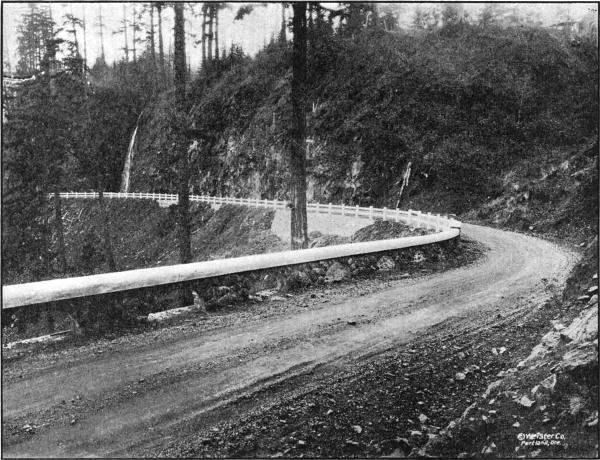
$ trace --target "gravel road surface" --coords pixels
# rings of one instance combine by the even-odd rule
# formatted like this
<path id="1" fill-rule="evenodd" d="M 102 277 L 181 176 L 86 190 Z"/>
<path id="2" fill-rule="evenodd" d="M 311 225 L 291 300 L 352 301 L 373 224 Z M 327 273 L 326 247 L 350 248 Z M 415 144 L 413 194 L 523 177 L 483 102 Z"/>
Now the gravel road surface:
<path id="1" fill-rule="evenodd" d="M 126 347 L 110 346 L 104 352 L 75 354 L 68 359 L 47 360 L 20 372 L 11 369 L 3 376 L 3 456 L 110 456 L 149 455 L 167 439 L 174 439 L 193 421 L 201 420 L 208 426 L 225 417 L 236 417 L 236 405 L 250 395 L 256 396 L 253 405 L 260 406 L 270 389 L 283 392 L 281 382 L 318 373 L 323 366 L 351 366 L 357 360 L 403 346 L 449 318 L 488 311 L 507 315 L 532 301 L 541 302 L 550 295 L 546 284 L 562 285 L 576 259 L 575 253 L 549 242 L 525 235 L 473 225 L 463 225 L 463 234 L 486 245 L 490 250 L 476 263 L 460 268 L 420 277 L 398 280 L 381 288 L 357 292 L 355 288 L 324 302 L 318 297 L 302 308 L 286 308 L 285 303 L 274 309 L 234 316 L 226 324 L 194 334 L 175 334 L 166 339 Z"/>

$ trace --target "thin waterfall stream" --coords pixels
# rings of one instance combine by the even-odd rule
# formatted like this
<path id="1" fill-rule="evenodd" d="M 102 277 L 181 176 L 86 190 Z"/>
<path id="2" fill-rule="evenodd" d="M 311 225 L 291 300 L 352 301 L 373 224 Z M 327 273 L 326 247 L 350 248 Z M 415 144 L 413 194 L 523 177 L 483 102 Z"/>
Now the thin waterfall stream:
<path id="1" fill-rule="evenodd" d="M 129 191 L 130 179 L 130 173 L 135 150 L 137 135 L 141 114 L 140 114 L 131 138 L 129 144 L 122 174 L 121 185 L 119 191 L 127 193 Z"/>

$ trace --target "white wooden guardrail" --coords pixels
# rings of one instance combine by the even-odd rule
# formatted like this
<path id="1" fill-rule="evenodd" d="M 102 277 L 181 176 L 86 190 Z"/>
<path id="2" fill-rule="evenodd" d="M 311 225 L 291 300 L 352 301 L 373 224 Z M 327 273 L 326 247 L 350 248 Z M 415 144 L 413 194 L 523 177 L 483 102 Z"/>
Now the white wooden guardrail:
<path id="1" fill-rule="evenodd" d="M 406 211 L 397 209 L 393 209 L 342 205 L 311 203 L 307 203 L 307 212 L 314 213 L 372 219 L 379 218 L 386 220 L 402 221 L 411 226 L 418 227 L 440 231 L 451 228 L 460 228 L 461 223 L 456 220 L 439 214 L 423 213 L 413 210 Z M 288 209 L 288 202 L 280 200 L 254 199 L 222 197 L 203 195 L 190 195 L 190 201 L 203 202 L 215 205 L 231 204 L 274 209 Z M 115 198 L 149 199 L 160 201 L 178 203 L 178 194 L 146 193 L 103 192 L 103 196 L 110 199 Z M 62 192 L 60 198 L 82 198 L 93 199 L 98 197 L 98 192 Z"/>
<path id="2" fill-rule="evenodd" d="M 405 248 L 435 243 L 452 239 L 460 235 L 460 221 L 442 216 L 394 209 L 310 203 L 307 207 L 308 212 L 322 213 L 372 219 L 378 217 L 387 220 L 403 221 L 412 226 L 435 229 L 436 233 L 426 235 L 347 244 L 292 251 L 286 251 L 240 257 L 117 272 L 4 286 L 2 290 L 2 308 L 6 309 L 41 303 L 162 285 L 271 268 Z M 192 195 L 189 200 L 218 204 L 233 204 L 281 209 L 287 208 L 287 202 L 276 200 L 264 200 Z M 103 195 L 108 198 L 134 198 L 173 201 L 177 201 L 177 195 L 145 193 L 117 193 L 107 192 Z M 64 198 L 97 198 L 97 192 L 68 192 L 59 194 Z"/>

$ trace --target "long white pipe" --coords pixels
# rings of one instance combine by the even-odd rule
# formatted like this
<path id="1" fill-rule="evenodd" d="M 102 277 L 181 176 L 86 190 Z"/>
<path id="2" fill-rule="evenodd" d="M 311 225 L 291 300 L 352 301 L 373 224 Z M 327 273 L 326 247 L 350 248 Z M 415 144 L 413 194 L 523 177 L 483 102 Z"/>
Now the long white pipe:
<path id="1" fill-rule="evenodd" d="M 398 249 L 429 244 L 448 240 L 459 236 L 459 229 L 452 229 L 427 235 L 347 244 L 292 251 L 286 251 L 217 260 L 117 272 L 4 286 L 2 292 L 3 309 L 40 303 L 161 285 L 270 268 L 306 263 L 329 259 Z"/>
<path id="2" fill-rule="evenodd" d="M 406 220 L 431 228 L 443 229 L 435 233 L 426 235 L 347 244 L 292 251 L 286 251 L 232 258 L 133 270 L 4 286 L 2 290 L 2 310 L 28 305 L 168 284 L 277 267 L 293 265 L 329 259 L 380 252 L 435 243 L 452 239 L 460 235 L 460 222 L 440 216 L 424 215 L 416 211 L 410 212 L 372 208 L 345 207 L 329 205 L 327 213 L 368 217 L 379 214 L 387 219 Z M 162 199 L 158 195 L 172 199 L 177 195 L 158 194 L 135 194 L 113 193 L 109 196 L 120 197 L 133 194 L 137 198 L 147 198 Z M 69 192 L 60 195 L 66 198 L 93 198 L 95 193 Z M 256 200 L 248 200 L 236 199 L 236 203 L 260 205 Z M 215 202 L 215 197 L 202 196 L 197 201 Z M 274 201 L 267 202 L 274 207 L 285 206 L 285 202 Z M 310 211 L 319 212 L 321 206 L 317 204 L 309 207 Z M 219 198 L 220 203 L 233 202 L 228 198 Z"/>

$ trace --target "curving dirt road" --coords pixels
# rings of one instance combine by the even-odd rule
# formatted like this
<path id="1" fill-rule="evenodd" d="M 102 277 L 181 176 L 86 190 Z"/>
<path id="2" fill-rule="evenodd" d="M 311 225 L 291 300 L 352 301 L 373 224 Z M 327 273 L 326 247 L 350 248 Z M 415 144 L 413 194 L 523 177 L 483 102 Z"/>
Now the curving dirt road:
<path id="1" fill-rule="evenodd" d="M 386 288 L 361 295 L 340 295 L 330 302 L 312 301 L 310 306 L 291 310 L 273 309 L 261 314 L 240 314 L 227 324 L 195 334 L 182 334 L 169 340 L 127 347 L 111 347 L 101 354 L 81 354 L 69 359 L 39 364 L 38 368 L 19 377 L 12 372 L 5 374 L 3 385 L 3 456 L 128 456 L 144 449 L 146 453 L 165 439 L 177 436 L 190 420 L 216 421 L 224 411 L 235 417 L 236 401 L 281 381 L 316 371 L 325 363 L 344 366 L 361 356 L 376 354 L 414 339 L 431 327 L 451 317 L 484 311 L 510 313 L 532 301 L 539 302 L 549 297 L 547 283 L 561 286 L 576 258 L 574 253 L 546 241 L 510 232 L 472 225 L 463 225 L 463 234 L 490 247 L 485 257 L 469 266 L 419 278 L 396 281 Z M 14 430 L 26 424 L 36 425 L 35 434 L 16 435 Z"/>

